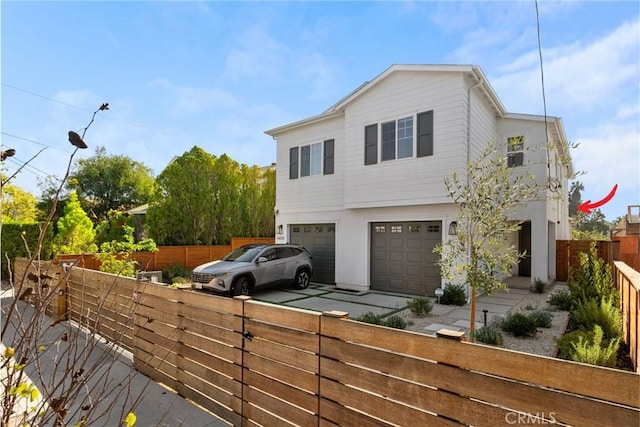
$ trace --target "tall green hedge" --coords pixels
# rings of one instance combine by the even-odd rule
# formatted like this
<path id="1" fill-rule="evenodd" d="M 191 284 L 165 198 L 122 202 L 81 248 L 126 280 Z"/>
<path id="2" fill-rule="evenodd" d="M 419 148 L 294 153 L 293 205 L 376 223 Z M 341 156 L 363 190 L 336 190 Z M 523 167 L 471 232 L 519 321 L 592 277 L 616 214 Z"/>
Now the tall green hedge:
<path id="1" fill-rule="evenodd" d="M 30 252 L 33 255 L 37 245 L 41 224 L 37 223 L 31 223 L 27 224 L 21 223 L 6 223 L 2 224 L 0 244 L 1 254 L 1 276 L 2 280 L 9 280 L 9 262 L 12 268 L 16 257 L 29 257 Z M 40 253 L 40 259 L 45 260 L 51 259 L 53 255 L 53 240 L 54 234 L 51 226 L 47 230 Z"/>

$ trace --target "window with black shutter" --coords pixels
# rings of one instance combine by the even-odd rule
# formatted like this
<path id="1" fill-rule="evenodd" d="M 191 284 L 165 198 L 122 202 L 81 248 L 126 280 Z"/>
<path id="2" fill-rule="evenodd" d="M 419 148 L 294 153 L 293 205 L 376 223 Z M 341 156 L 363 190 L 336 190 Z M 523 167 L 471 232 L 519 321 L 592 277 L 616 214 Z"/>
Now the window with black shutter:
<path id="1" fill-rule="evenodd" d="M 334 174 L 334 139 L 324 140 L 324 146 L 323 169 L 323 175 Z"/>
<path id="2" fill-rule="evenodd" d="M 376 124 L 365 126 L 365 165 L 377 164 L 378 137 L 378 125 Z"/>
<path id="3" fill-rule="evenodd" d="M 298 177 L 298 147 L 292 147 L 294 148 L 290 148 L 290 157 L 289 174 L 289 178 L 292 179 L 297 179 Z"/>
<path id="4" fill-rule="evenodd" d="M 433 110 L 417 114 L 417 157 L 429 156 L 433 155 Z"/>

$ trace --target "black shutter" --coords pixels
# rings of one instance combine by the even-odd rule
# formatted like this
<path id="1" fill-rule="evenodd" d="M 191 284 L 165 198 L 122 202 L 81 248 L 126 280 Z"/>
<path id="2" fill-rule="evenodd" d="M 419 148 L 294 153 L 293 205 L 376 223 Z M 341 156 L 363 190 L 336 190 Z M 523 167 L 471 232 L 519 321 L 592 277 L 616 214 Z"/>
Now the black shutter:
<path id="1" fill-rule="evenodd" d="M 433 155 L 433 110 L 417 114 L 417 157 L 429 156 Z"/>
<path id="2" fill-rule="evenodd" d="M 298 177 L 298 147 L 292 147 L 294 148 L 290 148 L 290 157 L 289 174 L 289 178 L 292 179 L 297 179 Z"/>
<path id="3" fill-rule="evenodd" d="M 334 138 L 329 140 L 325 140 L 324 142 L 323 175 L 334 174 Z"/>
<path id="4" fill-rule="evenodd" d="M 374 124 L 365 127 L 365 165 L 376 164 L 377 162 L 378 131 L 378 124 Z"/>
<path id="5" fill-rule="evenodd" d="M 306 176 L 310 176 L 310 147 L 311 146 L 307 145 L 301 147 L 301 165 L 300 176 L 302 177 Z"/>

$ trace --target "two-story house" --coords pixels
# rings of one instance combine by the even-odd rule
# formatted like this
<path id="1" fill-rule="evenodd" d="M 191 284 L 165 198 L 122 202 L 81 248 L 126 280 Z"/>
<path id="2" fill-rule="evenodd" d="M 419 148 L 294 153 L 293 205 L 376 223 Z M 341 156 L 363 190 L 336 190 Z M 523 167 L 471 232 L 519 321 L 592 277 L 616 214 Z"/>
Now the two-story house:
<path id="1" fill-rule="evenodd" d="M 443 179 L 455 172 L 464 176 L 466 164 L 480 152 L 488 141 L 497 138 L 515 173 L 527 168 L 547 190 L 548 198 L 528 205 L 514 213 L 513 219 L 524 221 L 521 231 L 509 239 L 527 254 L 512 274 L 547 280 L 555 277 L 555 240 L 569 238 L 567 176 L 572 173 L 561 118 L 508 113 L 479 67 L 468 65 L 393 65 L 373 80 L 364 84 L 321 114 L 266 131 L 277 140 L 276 241 L 302 243 L 313 253 L 316 270 L 313 280 L 323 283 L 335 283 L 339 288 L 357 290 L 371 289 L 433 295 L 434 289 L 444 284 L 433 248 L 454 233 L 457 208 L 447 193 Z"/>

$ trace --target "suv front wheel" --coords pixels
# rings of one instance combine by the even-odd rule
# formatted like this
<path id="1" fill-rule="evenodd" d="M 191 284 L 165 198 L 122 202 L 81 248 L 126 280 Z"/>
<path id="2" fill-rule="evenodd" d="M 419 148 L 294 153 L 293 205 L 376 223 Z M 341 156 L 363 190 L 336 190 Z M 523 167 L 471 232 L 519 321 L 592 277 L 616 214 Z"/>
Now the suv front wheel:
<path id="1" fill-rule="evenodd" d="M 295 284 L 298 289 L 306 289 L 308 286 L 310 281 L 310 277 L 309 272 L 307 269 L 301 269 L 296 273 L 295 280 Z"/>
<path id="2" fill-rule="evenodd" d="M 240 277 L 234 282 L 233 287 L 232 294 L 235 296 L 242 295 L 246 295 L 246 296 L 250 295 L 251 287 L 251 280 L 247 277 Z"/>

